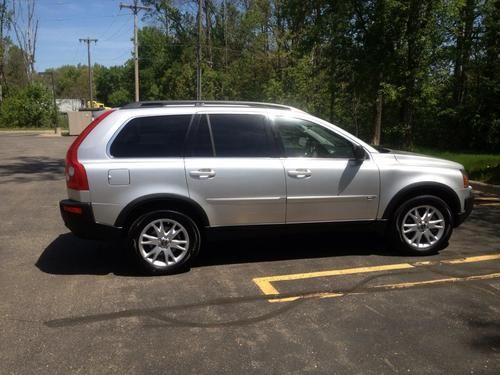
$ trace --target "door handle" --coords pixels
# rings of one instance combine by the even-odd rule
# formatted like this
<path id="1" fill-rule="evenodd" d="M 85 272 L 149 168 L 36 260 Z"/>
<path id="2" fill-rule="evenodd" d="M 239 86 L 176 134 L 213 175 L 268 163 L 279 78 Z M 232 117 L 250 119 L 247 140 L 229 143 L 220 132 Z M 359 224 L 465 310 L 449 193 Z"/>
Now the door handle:
<path id="1" fill-rule="evenodd" d="M 287 173 L 290 177 L 299 178 L 297 179 L 302 179 L 311 177 L 312 173 L 310 169 L 303 168 L 299 168 L 299 169 L 292 170 L 288 170 Z"/>
<path id="2" fill-rule="evenodd" d="M 190 176 L 195 178 L 202 179 L 209 179 L 215 177 L 216 174 L 214 170 L 213 169 L 205 168 L 201 168 L 203 169 L 193 170 L 189 172 Z"/>

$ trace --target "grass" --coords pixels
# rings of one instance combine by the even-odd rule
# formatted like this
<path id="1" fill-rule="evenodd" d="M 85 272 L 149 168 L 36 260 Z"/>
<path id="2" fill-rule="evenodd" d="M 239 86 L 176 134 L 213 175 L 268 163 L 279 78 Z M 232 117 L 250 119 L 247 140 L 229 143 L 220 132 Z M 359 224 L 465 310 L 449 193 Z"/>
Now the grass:
<path id="1" fill-rule="evenodd" d="M 54 131 L 54 128 L 52 127 L 0 127 L 0 132 L 3 131 L 47 131 L 51 130 Z"/>
<path id="2" fill-rule="evenodd" d="M 414 151 L 424 154 L 457 162 L 463 164 L 471 179 L 494 184 L 500 184 L 500 154 L 485 154 L 463 153 L 425 149 L 418 149 Z"/>

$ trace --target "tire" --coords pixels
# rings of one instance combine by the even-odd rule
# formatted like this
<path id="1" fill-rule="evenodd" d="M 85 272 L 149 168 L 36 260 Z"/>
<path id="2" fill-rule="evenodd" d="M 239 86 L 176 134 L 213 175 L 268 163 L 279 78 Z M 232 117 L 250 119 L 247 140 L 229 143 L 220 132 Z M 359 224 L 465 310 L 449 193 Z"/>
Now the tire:
<path id="1" fill-rule="evenodd" d="M 449 206 L 441 199 L 435 196 L 427 195 L 413 197 L 401 205 L 396 211 L 390 225 L 390 239 L 392 247 L 400 251 L 414 255 L 427 255 L 434 254 L 440 250 L 447 246 L 448 241 L 452 233 L 453 225 L 453 221 Z"/>
<path id="2" fill-rule="evenodd" d="M 129 234 L 134 252 L 140 266 L 148 273 L 154 275 L 164 275 L 176 273 L 188 267 L 199 252 L 201 235 L 197 225 L 192 219 L 181 213 L 173 211 L 163 210 L 148 213 L 138 218 L 131 227 Z"/>

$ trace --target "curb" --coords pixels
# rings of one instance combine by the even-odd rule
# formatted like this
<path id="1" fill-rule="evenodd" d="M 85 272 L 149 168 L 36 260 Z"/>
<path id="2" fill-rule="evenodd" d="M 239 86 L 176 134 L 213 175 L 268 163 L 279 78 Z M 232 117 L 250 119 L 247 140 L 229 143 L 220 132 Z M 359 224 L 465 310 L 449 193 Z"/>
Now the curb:
<path id="1" fill-rule="evenodd" d="M 477 181 L 470 181 L 470 185 L 471 185 L 473 189 L 484 193 L 492 194 L 496 195 L 500 195 L 500 185 L 497 185 L 489 184 Z"/>

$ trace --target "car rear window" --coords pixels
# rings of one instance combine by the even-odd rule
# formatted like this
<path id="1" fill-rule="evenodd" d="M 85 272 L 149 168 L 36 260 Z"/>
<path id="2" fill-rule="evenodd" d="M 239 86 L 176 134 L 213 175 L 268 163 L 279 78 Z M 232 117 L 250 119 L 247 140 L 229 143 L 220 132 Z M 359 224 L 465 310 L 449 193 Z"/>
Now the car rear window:
<path id="1" fill-rule="evenodd" d="M 138 157 L 183 157 L 184 142 L 192 115 L 172 115 L 170 116 L 161 116 L 141 117 L 130 120 L 120 132 L 113 142 L 110 148 L 110 154 L 115 157 L 123 157 L 127 158 Z"/>

